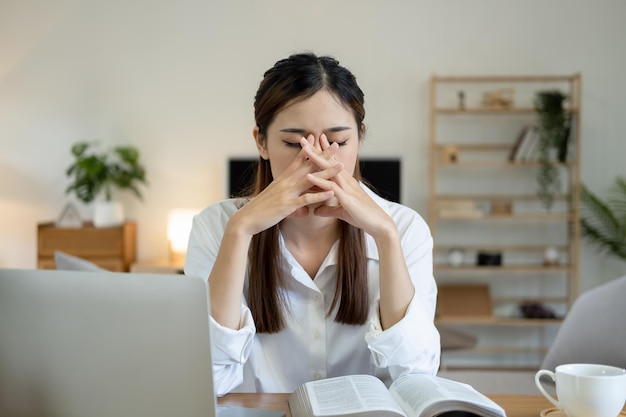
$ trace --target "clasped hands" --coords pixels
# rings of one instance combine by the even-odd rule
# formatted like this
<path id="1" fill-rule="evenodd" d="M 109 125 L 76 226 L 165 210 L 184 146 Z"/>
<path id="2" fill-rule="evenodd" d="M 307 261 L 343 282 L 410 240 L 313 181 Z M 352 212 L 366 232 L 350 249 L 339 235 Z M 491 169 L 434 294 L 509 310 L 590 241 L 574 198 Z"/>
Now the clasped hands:
<path id="1" fill-rule="evenodd" d="M 301 149 L 286 169 L 276 177 L 268 187 L 240 209 L 237 215 L 243 222 L 244 230 L 251 235 L 258 233 L 271 227 L 288 217 L 303 217 L 311 214 L 323 217 L 332 217 L 343 220 L 373 235 L 387 227 L 396 227 L 392 220 L 372 199 L 364 190 L 360 184 L 336 157 L 339 147 L 337 143 L 330 144 L 326 136 L 322 134 L 316 143 L 314 136 L 311 134 L 300 140 Z"/>

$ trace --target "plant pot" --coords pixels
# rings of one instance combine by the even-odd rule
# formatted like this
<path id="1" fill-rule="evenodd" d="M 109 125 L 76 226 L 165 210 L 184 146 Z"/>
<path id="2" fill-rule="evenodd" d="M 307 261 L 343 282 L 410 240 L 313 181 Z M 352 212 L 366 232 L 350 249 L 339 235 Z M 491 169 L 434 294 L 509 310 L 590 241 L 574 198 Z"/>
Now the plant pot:
<path id="1" fill-rule="evenodd" d="M 124 221 L 124 212 L 122 203 L 117 201 L 100 201 L 94 203 L 94 211 L 93 222 L 95 227 L 114 227 L 122 225 Z"/>

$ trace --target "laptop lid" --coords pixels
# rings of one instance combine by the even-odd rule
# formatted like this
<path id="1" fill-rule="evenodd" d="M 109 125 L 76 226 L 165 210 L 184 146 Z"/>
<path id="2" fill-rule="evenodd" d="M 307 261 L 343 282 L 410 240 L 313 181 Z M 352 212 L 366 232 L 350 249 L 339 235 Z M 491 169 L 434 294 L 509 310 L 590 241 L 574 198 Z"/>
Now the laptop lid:
<path id="1" fill-rule="evenodd" d="M 213 386 L 208 319 L 209 314 L 207 285 L 204 279 L 175 275 L 44 270 L 16 270 L 0 269 L 0 416 L 124 417 L 135 416 L 215 416 L 216 404 Z"/>

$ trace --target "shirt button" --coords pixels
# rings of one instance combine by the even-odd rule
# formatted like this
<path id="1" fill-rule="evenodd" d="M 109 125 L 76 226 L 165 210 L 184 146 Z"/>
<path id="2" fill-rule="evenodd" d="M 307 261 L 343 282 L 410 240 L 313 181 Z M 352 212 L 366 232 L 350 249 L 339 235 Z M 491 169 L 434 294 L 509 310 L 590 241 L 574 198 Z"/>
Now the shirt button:
<path id="1" fill-rule="evenodd" d="M 321 374 L 319 372 L 315 372 L 314 374 L 313 372 L 313 376 L 312 374 L 314 380 L 318 380 L 321 379 Z"/>
<path id="2" fill-rule="evenodd" d="M 320 301 L 321 297 L 321 295 L 319 294 L 315 294 L 313 298 L 316 301 Z"/>
<path id="3" fill-rule="evenodd" d="M 313 338 L 315 339 L 319 339 L 321 338 L 321 334 L 320 331 L 315 331 L 313 334 Z"/>

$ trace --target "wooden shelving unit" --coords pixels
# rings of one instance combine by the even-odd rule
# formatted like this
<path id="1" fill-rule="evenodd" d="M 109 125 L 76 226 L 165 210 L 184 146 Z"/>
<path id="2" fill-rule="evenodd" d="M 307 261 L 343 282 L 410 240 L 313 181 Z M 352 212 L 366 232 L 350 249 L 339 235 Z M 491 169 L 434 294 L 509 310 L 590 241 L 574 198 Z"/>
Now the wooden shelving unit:
<path id="1" fill-rule="evenodd" d="M 38 224 L 37 231 L 38 250 L 37 255 L 37 267 L 41 269 L 55 269 L 54 252 L 57 250 L 86 260 L 108 270 L 119 272 L 129 272 L 131 264 L 136 260 L 136 222 L 129 221 L 120 226 L 101 228 L 94 227 L 92 223 L 85 223 L 81 228 L 67 228 L 57 227 L 51 222 Z"/>
<path id="2" fill-rule="evenodd" d="M 488 284 L 494 311 L 493 317 L 437 317 L 438 326 L 449 326 L 471 334 L 491 332 L 485 344 L 478 335 L 478 344 L 465 352 L 453 351 L 453 362 L 447 362 L 447 353 L 443 352 L 442 365 L 449 368 L 532 368 L 538 366 L 562 319 L 578 294 L 580 223 L 579 193 L 580 175 L 580 159 L 581 75 L 576 74 L 560 76 L 433 76 L 430 83 L 429 180 L 429 224 L 434 237 L 434 270 L 437 281 L 444 284 Z M 537 92 L 558 89 L 567 95 L 566 108 L 575 127 L 570 131 L 568 157 L 563 163 L 556 162 L 564 186 L 549 210 L 543 207 L 541 199 L 536 193 L 536 173 L 540 165 L 538 159 L 510 160 L 514 145 L 524 127 L 537 124 L 533 100 Z M 538 302 L 558 314 L 555 319 L 531 319 L 517 316 L 519 303 Z M 513 92 L 512 102 L 499 106 L 484 106 L 484 94 L 503 89 Z M 503 261 L 500 266 L 480 266 L 475 263 L 478 252 L 498 253 Z M 548 247 L 558 253 L 558 264 L 544 265 L 544 254 Z M 472 205 L 476 210 L 466 213 L 441 209 L 456 204 Z M 446 257 L 453 249 L 464 254 L 461 264 L 449 264 Z M 506 339 L 514 328 L 519 342 L 512 346 Z M 509 211 L 492 211 L 494 206 L 503 202 Z M 478 362 L 473 359 L 477 354 L 488 358 Z M 448 155 L 450 148 L 454 151 L 453 158 Z"/>

